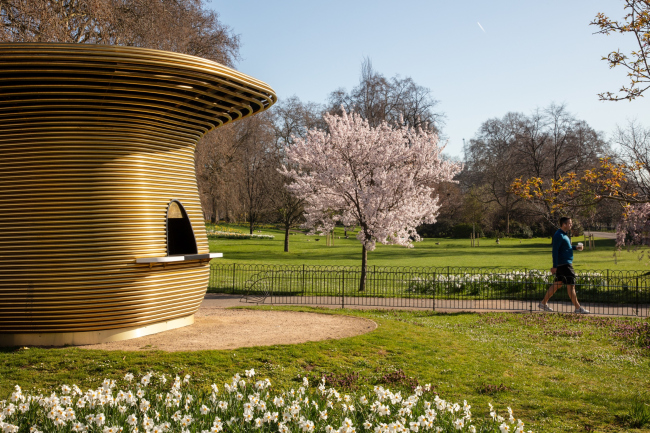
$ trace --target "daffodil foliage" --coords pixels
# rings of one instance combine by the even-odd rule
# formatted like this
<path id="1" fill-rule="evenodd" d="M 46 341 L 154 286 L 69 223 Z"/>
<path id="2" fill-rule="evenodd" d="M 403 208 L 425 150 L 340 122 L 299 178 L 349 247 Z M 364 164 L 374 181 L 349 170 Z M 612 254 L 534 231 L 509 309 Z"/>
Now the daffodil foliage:
<path id="1" fill-rule="evenodd" d="M 26 432 L 35 433 L 52 432 L 143 433 L 292 432 L 361 433 L 474 432 L 524 432 L 524 423 L 514 417 L 509 406 L 507 417 L 499 415 L 490 403 L 489 417 L 474 420 L 470 405 L 465 401 L 461 404 L 445 401 L 434 393 L 430 385 L 417 386 L 408 397 L 377 385 L 370 395 L 343 394 L 333 388 L 325 386 L 325 379 L 313 384 L 305 377 L 296 389 L 273 391 L 269 379 L 255 380 L 255 371 L 246 370 L 245 375 L 236 374 L 230 382 L 222 385 L 212 384 L 208 390 L 200 390 L 192 386 L 189 376 L 170 380 L 163 374 L 147 373 L 136 380 L 133 374 L 127 374 L 123 380 L 105 379 L 100 387 L 84 391 L 77 386 L 62 385 L 45 393 L 24 393 L 18 384 L 8 400 L 0 400 L 0 430 L 4 433 Z"/>

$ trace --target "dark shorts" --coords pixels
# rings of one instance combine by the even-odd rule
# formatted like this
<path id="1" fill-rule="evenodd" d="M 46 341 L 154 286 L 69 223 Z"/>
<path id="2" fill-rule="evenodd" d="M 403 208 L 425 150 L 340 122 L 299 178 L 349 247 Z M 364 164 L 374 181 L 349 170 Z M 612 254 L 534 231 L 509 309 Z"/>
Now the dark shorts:
<path id="1" fill-rule="evenodd" d="M 575 272 L 571 264 L 561 265 L 557 267 L 555 277 L 555 282 L 560 281 L 568 285 L 575 285 L 576 281 L 576 277 Z"/>

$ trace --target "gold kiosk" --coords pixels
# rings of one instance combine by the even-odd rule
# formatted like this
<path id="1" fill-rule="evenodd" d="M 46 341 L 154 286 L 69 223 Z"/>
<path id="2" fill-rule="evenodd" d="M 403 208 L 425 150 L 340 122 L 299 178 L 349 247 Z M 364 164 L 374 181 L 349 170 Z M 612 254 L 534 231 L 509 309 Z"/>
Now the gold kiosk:
<path id="1" fill-rule="evenodd" d="M 205 293 L 209 276 L 209 260 L 221 254 L 209 252 L 195 176 L 194 151 L 198 139 L 211 129 L 267 109 L 277 100 L 273 90 L 266 84 L 217 63 L 192 56 L 139 48 L 78 44 L 13 44 L 0 44 L 0 345 L 78 345 L 132 338 L 191 324 Z"/>

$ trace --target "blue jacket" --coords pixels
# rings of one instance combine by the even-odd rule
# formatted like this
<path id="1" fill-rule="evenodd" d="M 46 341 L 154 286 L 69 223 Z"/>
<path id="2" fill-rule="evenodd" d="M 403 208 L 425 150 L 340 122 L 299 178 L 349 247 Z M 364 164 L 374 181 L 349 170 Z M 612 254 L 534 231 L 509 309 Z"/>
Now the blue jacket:
<path id="1" fill-rule="evenodd" d="M 572 264 L 573 258 L 573 250 L 577 248 L 571 244 L 571 240 L 567 234 L 567 233 L 560 229 L 559 228 L 553 236 L 552 243 L 553 269 L 563 265 Z"/>

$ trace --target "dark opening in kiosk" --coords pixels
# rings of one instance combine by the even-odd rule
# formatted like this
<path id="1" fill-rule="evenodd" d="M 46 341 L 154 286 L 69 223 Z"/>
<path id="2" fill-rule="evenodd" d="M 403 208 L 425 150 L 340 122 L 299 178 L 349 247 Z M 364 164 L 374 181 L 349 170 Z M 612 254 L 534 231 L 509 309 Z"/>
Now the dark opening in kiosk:
<path id="1" fill-rule="evenodd" d="M 167 211 L 167 250 L 168 256 L 175 255 L 197 254 L 197 246 L 193 230 L 188 216 L 184 208 L 180 202 L 176 200 L 172 200 L 169 204 Z"/>

